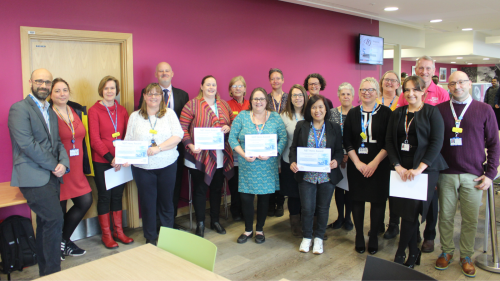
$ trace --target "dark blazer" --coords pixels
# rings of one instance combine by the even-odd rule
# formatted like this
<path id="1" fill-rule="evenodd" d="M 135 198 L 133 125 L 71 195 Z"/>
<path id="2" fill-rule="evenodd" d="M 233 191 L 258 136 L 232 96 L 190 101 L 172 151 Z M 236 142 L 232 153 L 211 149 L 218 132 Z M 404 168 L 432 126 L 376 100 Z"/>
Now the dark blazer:
<path id="1" fill-rule="evenodd" d="M 331 148 L 331 160 L 336 160 L 339 166 L 342 161 L 343 159 L 342 137 L 341 128 L 339 124 L 325 120 L 326 148 Z M 290 163 L 297 162 L 297 147 L 307 147 L 308 138 L 311 127 L 310 122 L 303 120 L 297 123 L 294 133 L 292 144 L 290 148 L 289 159 Z M 342 173 L 340 171 L 339 167 L 338 167 L 332 170 L 328 175 L 332 184 L 335 185 L 343 179 Z M 299 171 L 295 175 L 296 182 L 303 182 L 304 172 Z"/>
<path id="2" fill-rule="evenodd" d="M 8 124 L 12 144 L 13 166 L 11 185 L 21 187 L 38 187 L 43 186 L 49 182 L 51 173 L 59 163 L 70 169 L 69 158 L 59 136 L 58 125 L 58 118 L 54 111 L 49 106 L 50 131 L 40 110 L 34 101 L 28 95 L 24 100 L 17 102 L 11 106 L 9 113 Z M 63 182 L 62 177 L 59 177 L 59 182 Z"/>
<path id="3" fill-rule="evenodd" d="M 184 91 L 180 89 L 176 88 L 172 86 L 173 95 L 174 101 L 174 111 L 179 119 L 183 108 L 185 105 L 189 100 L 189 95 Z M 141 95 L 138 107 L 137 109 L 140 109 L 142 105 L 145 88 L 141 90 Z"/>

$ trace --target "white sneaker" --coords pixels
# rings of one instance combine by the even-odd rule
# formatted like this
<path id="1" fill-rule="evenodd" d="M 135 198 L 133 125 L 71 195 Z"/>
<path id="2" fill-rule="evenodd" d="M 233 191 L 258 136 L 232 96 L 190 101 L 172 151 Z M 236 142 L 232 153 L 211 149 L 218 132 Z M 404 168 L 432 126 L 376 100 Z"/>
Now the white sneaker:
<path id="1" fill-rule="evenodd" d="M 313 239 L 304 238 L 303 239 L 300 245 L 299 250 L 300 252 L 304 252 L 305 253 L 309 252 L 311 246 L 312 240 Z"/>
<path id="2" fill-rule="evenodd" d="M 313 254 L 322 254 L 323 252 L 323 240 L 319 238 L 314 238 Z"/>

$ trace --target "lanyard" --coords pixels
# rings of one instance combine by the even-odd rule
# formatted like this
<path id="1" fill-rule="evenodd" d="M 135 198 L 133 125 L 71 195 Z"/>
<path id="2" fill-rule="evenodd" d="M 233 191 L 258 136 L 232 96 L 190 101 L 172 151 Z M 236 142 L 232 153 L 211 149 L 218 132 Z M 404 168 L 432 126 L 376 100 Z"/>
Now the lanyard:
<path id="1" fill-rule="evenodd" d="M 298 123 L 299 119 L 296 114 L 295 112 L 294 115 L 295 119 Z M 299 120 L 304 120 L 302 119 L 301 119 Z"/>
<path id="2" fill-rule="evenodd" d="M 263 125 L 262 123 L 262 128 L 259 129 L 258 125 L 256 124 L 255 124 L 253 116 L 253 110 L 251 113 L 251 121 L 254 123 L 258 134 L 262 134 L 262 130 L 263 131 L 268 118 L 268 112 L 266 112 L 266 119 L 264 123 Z"/>
<path id="3" fill-rule="evenodd" d="M 156 119 L 154 125 L 152 125 L 149 115 L 148 116 L 148 120 L 150 124 L 151 130 L 154 131 L 155 129 L 158 118 L 158 116 L 157 118 L 155 114 Z M 152 140 L 154 140 L 154 134 L 152 134 Z"/>
<path id="4" fill-rule="evenodd" d="M 472 102 L 472 98 L 466 105 L 461 114 L 457 119 L 457 116 L 455 110 L 453 106 L 452 100 L 450 100 L 450 106 L 455 122 L 455 129 L 454 127 L 452 131 L 455 132 L 455 137 L 458 137 L 458 133 L 462 133 L 462 129 L 460 129 L 460 124 L 463 118 L 465 113 Z"/>
<path id="5" fill-rule="evenodd" d="M 375 104 L 374 107 L 370 115 L 371 115 L 372 118 L 371 118 L 365 122 L 364 119 L 363 111 L 363 107 L 361 104 L 360 108 L 361 116 L 361 125 L 362 131 L 366 136 L 366 130 L 369 125 L 371 121 L 371 119 L 373 119 L 373 115 L 377 107 Z M 364 147 L 365 147 L 364 143 L 362 141 L 361 146 Z"/>
<path id="6" fill-rule="evenodd" d="M 343 121 L 342 111 L 342 107 L 341 105 L 340 113 L 340 117 L 341 133 L 343 137 L 343 130 L 344 126 Z"/>
<path id="7" fill-rule="evenodd" d="M 389 108 L 391 108 L 396 96 L 395 95 L 391 102 L 389 106 Z M 382 104 L 385 105 L 384 102 L 384 97 L 382 97 Z"/>
<path id="8" fill-rule="evenodd" d="M 276 100 L 275 101 L 274 97 L 272 97 L 273 103 L 273 106 L 276 112 L 280 113 L 279 109 L 280 111 L 283 95 L 283 94 L 282 92 L 281 98 L 278 104 L 278 106 L 276 109 L 276 102 L 275 104 Z M 272 94 L 270 95 L 272 96 Z"/>
<path id="9" fill-rule="evenodd" d="M 408 107 L 406 110 L 405 121 L 404 126 L 405 124 L 405 132 L 406 136 L 405 143 L 406 144 L 408 143 L 408 139 L 409 129 L 413 120 L 414 120 L 415 116 L 409 121 L 409 123 L 407 122 L 408 112 Z"/>
<path id="10" fill-rule="evenodd" d="M 316 148 L 320 148 L 320 145 L 324 135 L 325 127 L 325 123 L 323 124 L 320 137 L 318 139 L 316 130 L 312 122 L 311 121 L 311 126 L 312 126 L 315 139 L 316 147 Z"/>
<path id="11" fill-rule="evenodd" d="M 106 108 L 109 116 L 110 118 L 116 134 L 117 130 L 117 126 L 118 122 L 117 123 L 118 117 L 117 119 L 118 113 L 118 109 L 116 105 L 116 101 L 114 101 L 115 109 L 116 113 L 115 118 L 115 122 L 113 122 L 113 118 L 112 118 L 109 110 L 107 106 L 103 104 Z"/>
<path id="12" fill-rule="evenodd" d="M 64 119 L 62 115 L 56 107 L 54 105 L 53 109 L 54 108 L 57 114 L 66 124 L 69 127 L 72 134 L 72 138 L 71 143 L 73 144 L 73 148 L 75 148 L 75 132 L 73 124 L 72 124 L 68 109 L 68 106 L 66 106 L 66 110 L 68 115 L 68 122 Z"/>

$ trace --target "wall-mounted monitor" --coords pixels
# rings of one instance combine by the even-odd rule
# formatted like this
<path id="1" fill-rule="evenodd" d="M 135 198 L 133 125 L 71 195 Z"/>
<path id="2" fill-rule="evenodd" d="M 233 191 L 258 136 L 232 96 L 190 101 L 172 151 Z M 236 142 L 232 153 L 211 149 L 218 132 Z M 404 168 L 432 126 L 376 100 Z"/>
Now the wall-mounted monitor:
<path id="1" fill-rule="evenodd" d="M 384 38 L 373 36 L 365 35 L 359 33 L 357 55 L 358 53 L 357 62 L 360 64 L 383 65 L 384 43 Z"/>

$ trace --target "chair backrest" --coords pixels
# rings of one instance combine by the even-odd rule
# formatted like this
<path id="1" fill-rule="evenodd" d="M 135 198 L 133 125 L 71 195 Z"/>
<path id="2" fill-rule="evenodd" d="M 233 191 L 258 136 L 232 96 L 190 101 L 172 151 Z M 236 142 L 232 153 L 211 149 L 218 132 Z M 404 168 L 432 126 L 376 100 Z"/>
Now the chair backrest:
<path id="1" fill-rule="evenodd" d="M 367 256 L 363 274 L 362 280 L 437 280 L 430 277 L 425 274 L 396 263 L 382 259 L 371 256 Z"/>
<path id="2" fill-rule="evenodd" d="M 157 246 L 160 248 L 197 265 L 213 272 L 214 268 L 217 250 L 217 247 L 210 241 L 195 235 L 183 231 L 165 227 L 161 227 Z"/>

